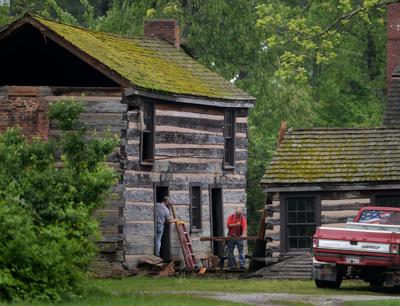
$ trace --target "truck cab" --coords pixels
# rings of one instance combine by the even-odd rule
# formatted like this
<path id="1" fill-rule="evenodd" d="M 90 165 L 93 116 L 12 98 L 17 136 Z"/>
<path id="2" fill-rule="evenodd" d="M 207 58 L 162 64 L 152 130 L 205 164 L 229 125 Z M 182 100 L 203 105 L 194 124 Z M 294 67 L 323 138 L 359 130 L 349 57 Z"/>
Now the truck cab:
<path id="1" fill-rule="evenodd" d="M 339 288 L 343 278 L 360 278 L 376 287 L 385 286 L 400 286 L 400 257 L 399 253 L 400 237 L 400 208 L 372 206 L 361 208 L 352 222 L 347 222 L 345 228 L 323 227 L 318 227 L 313 238 L 313 275 L 317 287 L 324 287 Z"/>

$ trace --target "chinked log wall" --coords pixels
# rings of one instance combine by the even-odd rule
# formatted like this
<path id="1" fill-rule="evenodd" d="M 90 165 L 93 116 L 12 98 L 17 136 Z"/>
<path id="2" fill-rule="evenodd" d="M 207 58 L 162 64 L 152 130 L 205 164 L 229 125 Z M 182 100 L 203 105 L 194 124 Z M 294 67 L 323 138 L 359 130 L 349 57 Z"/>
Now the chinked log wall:
<path id="1" fill-rule="evenodd" d="M 126 105 L 121 104 L 122 94 L 121 89 L 93 89 L 34 87 L 0 87 L 0 117 L 7 115 L 9 126 L 20 126 L 24 134 L 30 137 L 39 137 L 43 139 L 59 137 L 61 133 L 56 122 L 49 122 L 45 117 L 49 103 L 61 100 L 75 100 L 84 102 L 86 109 L 79 119 L 89 127 L 89 136 L 96 132 L 99 136 L 106 131 L 111 131 L 111 133 L 120 137 L 122 129 L 126 129 L 126 121 L 122 121 L 122 115 L 126 110 Z M 95 272 L 100 276 L 110 276 L 121 271 L 123 260 L 123 204 L 124 206 L 122 184 L 117 184 L 113 188 L 106 205 L 97 211 L 96 215 L 100 221 L 102 238 L 99 242 L 100 255 L 93 266 Z M 108 164 L 119 171 L 120 155 L 118 146 L 108 159 Z M 6 129 L 0 124 L 0 131 Z M 24 118 L 24 125 L 19 123 Z"/>
<path id="2" fill-rule="evenodd" d="M 145 254 L 154 254 L 154 183 L 168 183 L 169 187 L 171 200 L 175 203 L 177 217 L 185 222 L 189 228 L 190 201 L 189 188 L 190 183 L 200 182 L 202 194 L 202 232 L 191 234 L 194 249 L 197 257 L 208 255 L 211 251 L 211 243 L 199 241 L 200 236 L 210 236 L 209 186 L 218 182 L 223 189 L 224 213 L 224 221 L 233 209 L 238 206 L 245 207 L 246 199 L 245 188 L 246 184 L 247 140 L 247 113 L 238 114 L 236 126 L 236 162 L 234 170 L 223 170 L 222 165 L 224 153 L 224 139 L 223 135 L 224 117 L 224 109 L 176 104 L 169 102 L 155 101 L 155 162 L 152 168 L 146 169 L 141 166 L 139 161 L 140 145 L 140 131 L 139 116 L 141 101 L 139 97 L 132 97 L 127 102 L 130 110 L 127 114 L 128 128 L 125 133 L 126 137 L 125 152 L 126 156 L 124 180 L 126 204 L 124 214 L 125 218 L 126 252 L 125 258 L 128 264 L 135 265 L 138 259 Z M 181 256 L 180 246 L 174 227 L 172 233 L 172 255 Z"/>
<path id="3" fill-rule="evenodd" d="M 321 198 L 321 217 L 320 215 L 321 225 L 328 226 L 343 227 L 347 221 L 348 218 L 354 218 L 359 209 L 370 204 L 370 196 L 368 192 L 352 191 L 338 191 L 336 192 L 323 192 L 318 194 Z M 275 241 L 270 244 L 274 251 L 280 251 L 280 226 L 281 222 L 279 193 L 274 193 L 272 196 L 273 200 L 271 206 L 274 212 L 271 222 L 274 226 L 272 231 L 270 232 Z M 313 195 L 308 193 L 307 196 L 311 196 Z M 290 196 L 289 192 L 287 195 Z M 299 195 L 297 192 L 296 196 Z"/>

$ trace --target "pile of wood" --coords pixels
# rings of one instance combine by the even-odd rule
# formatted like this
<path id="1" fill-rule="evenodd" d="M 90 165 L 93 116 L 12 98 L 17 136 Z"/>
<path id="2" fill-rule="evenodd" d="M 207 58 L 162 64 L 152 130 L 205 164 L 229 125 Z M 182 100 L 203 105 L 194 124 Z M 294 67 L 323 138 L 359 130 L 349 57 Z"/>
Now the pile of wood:
<path id="1" fill-rule="evenodd" d="M 203 267 L 204 267 L 208 270 L 214 270 L 218 268 L 219 260 L 218 261 L 218 256 L 212 255 L 205 258 L 201 258 L 202 263 Z"/>
<path id="2" fill-rule="evenodd" d="M 146 256 L 142 258 L 138 261 L 138 268 L 142 269 L 147 271 L 147 275 L 154 276 L 170 276 L 175 275 L 176 271 L 175 270 L 175 265 L 173 261 L 172 261 L 168 263 L 164 263 L 163 259 L 155 256 L 150 255 L 152 256 Z"/>

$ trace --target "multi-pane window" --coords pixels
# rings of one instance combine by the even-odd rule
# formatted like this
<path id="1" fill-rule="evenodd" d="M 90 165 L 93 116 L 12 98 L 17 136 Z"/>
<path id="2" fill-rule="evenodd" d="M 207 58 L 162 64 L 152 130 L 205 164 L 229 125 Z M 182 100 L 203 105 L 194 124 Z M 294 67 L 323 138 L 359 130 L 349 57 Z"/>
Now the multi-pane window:
<path id="1" fill-rule="evenodd" d="M 154 132 L 155 128 L 154 121 L 154 104 L 146 101 L 143 105 L 143 119 L 141 151 L 141 162 L 149 164 L 154 162 Z"/>
<path id="2" fill-rule="evenodd" d="M 375 198 L 375 205 L 378 206 L 396 207 L 400 207 L 400 194 L 391 194 L 387 195 L 376 195 Z"/>
<path id="3" fill-rule="evenodd" d="M 200 184 L 191 184 L 190 189 L 190 201 L 191 199 L 190 208 L 190 220 L 191 230 L 201 230 L 202 228 L 201 211 L 201 188 Z"/>
<path id="4" fill-rule="evenodd" d="M 224 167 L 226 168 L 233 167 L 235 162 L 235 124 L 236 120 L 235 111 L 234 109 L 226 109 L 225 112 L 224 136 L 225 140 L 224 153 Z"/>
<path id="5" fill-rule="evenodd" d="M 299 198 L 286 198 L 287 212 L 287 241 L 289 250 L 298 249 L 307 249 L 311 248 L 312 244 L 312 237 L 315 231 L 316 225 L 316 207 L 315 198 L 311 197 L 303 197 Z"/>

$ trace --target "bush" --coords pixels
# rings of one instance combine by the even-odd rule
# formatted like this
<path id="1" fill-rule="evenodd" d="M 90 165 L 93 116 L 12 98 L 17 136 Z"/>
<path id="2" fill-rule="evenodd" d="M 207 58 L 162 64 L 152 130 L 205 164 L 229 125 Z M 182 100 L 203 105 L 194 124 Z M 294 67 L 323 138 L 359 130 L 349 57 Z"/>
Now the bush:
<path id="1" fill-rule="evenodd" d="M 85 139 L 86 128 L 78 122 L 79 114 L 84 110 L 80 102 L 64 101 L 51 106 L 49 115 L 51 119 L 58 120 L 59 127 L 65 132 L 59 140 L 47 143 L 36 140 L 27 141 L 18 130 L 10 129 L 0 136 L 0 299 L 15 301 L 21 299 L 59 300 L 79 293 L 82 281 L 86 275 L 87 269 L 96 252 L 95 242 L 98 237 L 98 224 L 92 216 L 95 209 L 102 204 L 115 179 L 115 173 L 103 163 L 116 145 L 116 140 L 109 137 L 98 138 L 89 140 Z M 62 168 L 55 167 L 58 159 L 64 163 Z M 63 152 L 57 159 L 55 152 Z"/>

